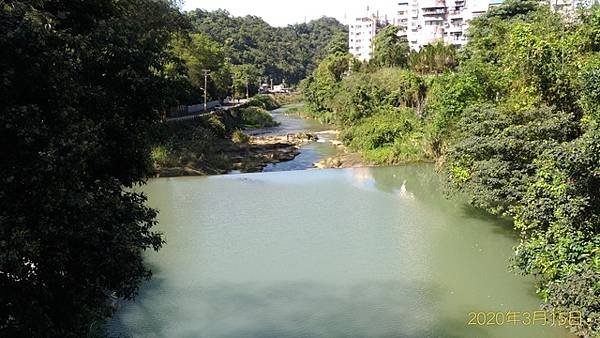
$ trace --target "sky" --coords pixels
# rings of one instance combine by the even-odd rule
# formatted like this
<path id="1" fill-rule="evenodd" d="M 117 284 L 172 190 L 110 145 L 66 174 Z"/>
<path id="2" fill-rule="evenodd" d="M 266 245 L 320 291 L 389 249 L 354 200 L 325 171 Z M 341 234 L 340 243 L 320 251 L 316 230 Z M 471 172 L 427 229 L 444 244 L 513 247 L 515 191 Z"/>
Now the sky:
<path id="1" fill-rule="evenodd" d="M 397 1 L 391 0 L 278 0 L 184 0 L 183 7 L 184 10 L 190 10 L 198 8 L 210 10 L 220 9 L 225 9 L 235 16 L 255 15 L 263 18 L 265 21 L 274 26 L 285 26 L 289 24 L 300 23 L 325 16 L 331 16 L 337 18 L 340 22 L 347 24 L 350 19 L 360 16 L 366 15 L 368 5 L 371 13 L 380 10 L 380 15 L 389 14 L 395 14 Z"/>

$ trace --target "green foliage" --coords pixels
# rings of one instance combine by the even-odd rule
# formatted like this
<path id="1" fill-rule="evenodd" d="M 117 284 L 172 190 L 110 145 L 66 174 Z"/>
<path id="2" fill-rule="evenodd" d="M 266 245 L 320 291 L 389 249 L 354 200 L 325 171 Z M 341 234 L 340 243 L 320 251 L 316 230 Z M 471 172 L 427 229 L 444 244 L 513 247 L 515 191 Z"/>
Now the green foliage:
<path id="1" fill-rule="evenodd" d="M 184 21 L 170 2 L 145 0 L 49 1 L 14 1 L 0 3 L 0 102 L 0 167 L 3 173 L 0 187 L 0 337 L 84 337 L 112 313 L 111 298 L 134 298 L 141 282 L 152 275 L 143 262 L 143 251 L 159 249 L 163 242 L 161 235 L 151 230 L 156 222 L 156 211 L 146 206 L 146 197 L 131 188 L 142 183 L 151 172 L 150 156 L 153 132 L 159 122 L 159 113 L 177 101 L 181 78 L 171 72 L 181 64 L 170 52 L 169 43 Z"/>
<path id="2" fill-rule="evenodd" d="M 577 137 L 579 129 L 576 121 L 572 115 L 543 108 L 518 113 L 502 111 L 490 106 L 469 108 L 458 126 L 461 133 L 461 140 L 450 149 L 447 155 L 448 168 L 447 173 L 449 180 L 457 189 L 468 193 L 474 205 L 500 214 L 510 212 L 513 207 L 522 203 L 525 190 L 535 172 L 534 161 L 540 153 Z M 453 176 L 458 173 L 459 177 Z"/>
<path id="3" fill-rule="evenodd" d="M 334 54 L 347 54 L 349 51 L 348 40 L 348 36 L 346 32 L 336 32 L 332 37 L 326 49 L 327 55 Z"/>
<path id="4" fill-rule="evenodd" d="M 256 107 L 251 106 L 251 107 L 241 109 L 240 112 L 242 120 L 242 124 L 244 128 L 258 128 L 273 127 L 279 125 L 266 110 L 262 108 Z"/>
<path id="5" fill-rule="evenodd" d="M 466 74 L 469 68 L 485 70 L 477 75 L 481 88 L 476 91 L 480 99 L 454 109 L 460 117 L 458 141 L 446 154 L 445 170 L 451 189 L 468 193 L 474 204 L 489 211 L 513 217 L 522 237 L 515 253 L 514 263 L 523 273 L 536 275 L 539 284 L 539 292 L 549 309 L 559 312 L 582 311 L 584 321 L 571 329 L 581 336 L 597 336 L 600 332 L 600 202 L 598 195 L 600 188 L 600 133 L 598 129 L 599 106 L 600 64 L 597 54 L 597 33 L 600 29 L 600 10 L 596 8 L 584 13 L 580 22 L 569 24 L 557 15 L 531 1 L 511 1 L 471 23 L 471 39 L 462 56 L 459 74 Z M 455 106 L 445 102 L 465 102 L 445 99 L 434 103 L 433 108 L 438 111 Z M 488 106 L 469 108 L 479 101 L 488 102 Z"/>
<path id="6" fill-rule="evenodd" d="M 207 79 L 207 84 L 209 95 L 209 99 L 218 99 L 226 96 L 230 85 L 230 76 L 225 61 L 223 48 L 217 43 L 211 40 L 205 35 L 196 33 L 187 35 L 180 35 L 172 41 L 174 51 L 185 63 L 189 82 L 194 87 L 195 97 L 202 97 L 205 84 L 204 70 L 210 70 L 210 75 Z"/>
<path id="7" fill-rule="evenodd" d="M 159 145 L 152 148 L 150 156 L 154 167 L 157 168 L 163 167 L 168 161 L 169 153 L 165 146 Z"/>
<path id="8" fill-rule="evenodd" d="M 397 107 L 408 107 L 415 108 L 420 115 L 424 105 L 424 98 L 426 89 L 423 78 L 413 72 L 408 71 L 400 68 L 383 68 L 372 74 L 372 81 L 376 87 L 383 91 L 382 99 L 381 103 Z"/>
<path id="9" fill-rule="evenodd" d="M 598 300 L 600 299 L 600 278 L 597 262 L 595 267 L 585 266 L 578 266 L 580 272 L 571 274 L 564 278 L 556 281 L 550 282 L 546 291 L 547 297 L 548 309 L 557 313 L 565 313 L 580 312 L 585 321 L 583 324 L 572 328 L 572 331 L 579 336 L 584 337 L 595 337 L 600 331 L 600 305 Z M 598 248 L 600 245 L 596 237 L 595 246 L 595 258 L 598 262 Z"/>
<path id="10" fill-rule="evenodd" d="M 229 68 L 231 68 L 232 81 L 233 95 L 234 98 L 240 98 L 249 96 L 251 84 L 255 83 L 260 82 L 261 75 L 259 69 L 253 65 L 245 64 L 243 65 L 233 65 Z"/>
<path id="11" fill-rule="evenodd" d="M 540 5 L 539 1 L 531 0 L 508 0 L 503 3 L 502 7 L 501 5 L 493 9 L 485 15 L 484 14 L 485 19 L 492 18 L 497 18 L 502 20 L 517 19 L 524 17 L 533 12 L 540 9 Z"/>
<path id="12" fill-rule="evenodd" d="M 452 73 L 448 73 L 435 77 L 430 80 L 429 87 L 427 94 L 427 116 L 428 124 L 426 129 L 430 140 L 430 151 L 438 157 L 446 151 L 448 144 L 452 142 L 456 133 L 456 124 L 461 118 L 466 107 L 489 101 L 487 84 L 485 77 L 485 73 L 479 68 L 473 69 L 466 67 L 460 72 Z"/>
<path id="13" fill-rule="evenodd" d="M 323 18 L 306 23 L 298 24 L 280 28 L 270 26 L 260 18 L 252 16 L 240 17 L 233 17 L 228 12 L 221 10 L 209 12 L 198 9 L 187 13 L 193 25 L 195 31 L 205 35 L 222 46 L 229 63 L 236 65 L 253 65 L 264 78 L 270 78 L 277 82 L 297 83 L 308 75 L 333 47 L 336 51 L 342 46 L 339 42 L 342 35 L 347 36 L 347 29 L 334 18 Z M 335 48 L 332 41 L 335 36 L 338 42 Z"/>
<path id="14" fill-rule="evenodd" d="M 390 25 L 380 30 L 374 38 L 373 40 L 374 52 L 371 61 L 373 64 L 379 67 L 385 67 L 406 66 L 407 62 L 407 56 L 409 52 L 409 44 L 398 36 L 399 27 Z"/>
<path id="15" fill-rule="evenodd" d="M 409 53 L 407 62 L 411 69 L 421 74 L 440 74 L 446 71 L 454 69 L 458 65 L 456 49 L 451 45 L 446 45 L 440 41 L 433 44 L 427 45 L 422 48 L 417 52 L 413 50 Z"/>
<path id="16" fill-rule="evenodd" d="M 250 139 L 250 137 L 237 128 L 232 134 L 232 142 L 239 144 L 248 143 Z"/>
<path id="17" fill-rule="evenodd" d="M 419 119 L 412 108 L 396 108 L 389 107 L 380 109 L 371 116 L 362 120 L 357 124 L 345 129 L 340 138 L 354 150 L 362 151 L 366 160 L 376 163 L 392 164 L 408 160 L 413 160 L 423 158 L 422 149 L 420 139 L 422 135 L 418 132 L 421 128 Z"/>
<path id="18" fill-rule="evenodd" d="M 580 74 L 579 78 L 581 85 L 581 94 L 580 103 L 584 112 L 590 117 L 600 122 L 600 54 L 595 53 L 591 59 L 586 64 Z"/>
<path id="19" fill-rule="evenodd" d="M 515 264 L 527 273 L 534 273 L 541 277 L 541 292 L 545 296 L 549 306 L 560 311 L 576 310 L 584 312 L 584 317 L 591 319 L 576 328 L 582 335 L 592 336 L 600 331 L 600 231 L 598 231 L 600 224 L 600 178 L 598 174 L 600 169 L 600 130 L 595 123 L 582 137 L 543 152 L 535 161 L 537 170 L 526 190 L 522 203 L 515 208 L 515 226 L 524 234 L 524 239 L 517 249 Z"/>
<path id="20" fill-rule="evenodd" d="M 352 56 L 345 54 L 334 54 L 329 56 L 319 64 L 318 68 L 301 83 L 301 87 L 304 95 L 311 110 L 316 111 L 327 111 L 331 104 L 331 102 L 335 96 L 338 83 L 346 73 Z"/>
<path id="21" fill-rule="evenodd" d="M 256 95 L 250 99 L 247 105 L 251 107 L 257 107 L 266 110 L 272 110 L 276 109 L 280 107 L 279 103 L 274 96 L 270 95 Z"/>
<path id="22" fill-rule="evenodd" d="M 594 10 L 581 12 L 581 16 L 582 24 L 577 27 L 579 31 L 578 34 L 582 38 L 583 44 L 584 42 L 583 48 L 595 52 L 600 52 L 600 12 L 596 5 Z"/>

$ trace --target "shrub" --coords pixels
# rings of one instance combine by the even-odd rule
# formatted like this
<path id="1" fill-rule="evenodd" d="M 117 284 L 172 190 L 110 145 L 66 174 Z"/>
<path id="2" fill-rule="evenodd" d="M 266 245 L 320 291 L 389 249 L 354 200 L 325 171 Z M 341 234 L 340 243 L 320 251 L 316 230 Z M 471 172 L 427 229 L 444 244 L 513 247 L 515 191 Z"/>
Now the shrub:
<path id="1" fill-rule="evenodd" d="M 420 130 L 422 128 L 420 119 L 416 117 L 414 110 L 409 108 L 399 108 L 387 107 L 379 110 L 372 116 L 362 120 L 357 124 L 344 130 L 341 135 L 342 140 L 352 149 L 361 152 L 367 161 L 378 163 L 395 163 L 411 159 L 416 159 L 423 156 L 422 137 Z"/>
<path id="2" fill-rule="evenodd" d="M 165 146 L 159 145 L 154 147 L 153 147 L 151 151 L 151 158 L 154 168 L 164 167 L 167 162 L 168 156 L 168 151 Z"/>
<path id="3" fill-rule="evenodd" d="M 222 137 L 226 135 L 227 131 L 227 129 L 225 125 L 219 117 L 215 115 L 211 115 L 208 121 L 211 130 L 213 130 L 218 136 Z"/>
<path id="4" fill-rule="evenodd" d="M 250 107 L 256 107 L 261 108 L 267 110 L 271 110 L 279 108 L 280 106 L 276 99 L 273 97 L 274 96 L 261 94 L 262 95 L 257 95 L 253 97 L 249 100 L 248 105 Z"/>
<path id="5" fill-rule="evenodd" d="M 249 136 L 244 133 L 240 130 L 235 130 L 232 134 L 232 141 L 237 144 L 248 143 L 250 138 Z"/>
<path id="6" fill-rule="evenodd" d="M 243 108 L 240 110 L 242 119 L 242 125 L 246 128 L 258 128 L 273 127 L 279 124 L 275 121 L 274 121 L 272 117 L 265 109 L 257 107 L 250 107 L 246 108 Z"/>

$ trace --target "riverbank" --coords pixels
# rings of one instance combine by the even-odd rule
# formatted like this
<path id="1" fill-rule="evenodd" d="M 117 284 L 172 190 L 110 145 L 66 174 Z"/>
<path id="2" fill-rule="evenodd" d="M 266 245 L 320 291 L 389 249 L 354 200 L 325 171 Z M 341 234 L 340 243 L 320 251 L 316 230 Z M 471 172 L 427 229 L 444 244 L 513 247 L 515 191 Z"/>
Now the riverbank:
<path id="1" fill-rule="evenodd" d="M 385 162 L 369 159 L 369 154 L 359 150 L 353 149 L 342 141 L 344 137 L 344 133 L 336 129 L 324 130 L 326 131 L 317 132 L 317 136 L 327 134 L 328 136 L 324 138 L 338 149 L 337 154 L 334 156 L 324 158 L 314 163 L 314 168 L 321 169 L 335 169 L 365 167 L 376 167 L 394 165 L 402 165 L 424 163 L 436 163 L 435 160 L 425 157 L 417 157 L 401 160 L 397 159 L 391 162 Z M 302 104 L 296 104 L 284 113 L 288 116 L 295 116 L 333 127 L 328 119 L 324 119 L 317 114 L 313 114 Z"/>
<path id="2" fill-rule="evenodd" d="M 275 119 L 274 111 L 283 112 L 286 108 L 279 109 L 281 98 L 269 95 L 260 95 L 251 99 L 248 106 L 228 111 L 221 111 L 191 119 L 170 121 L 164 121 L 159 130 L 158 141 L 151 154 L 156 177 L 196 176 L 225 174 L 232 172 L 260 172 L 266 167 L 295 159 L 300 153 L 303 146 L 317 141 L 318 137 L 308 129 L 318 131 L 318 128 L 306 128 L 302 123 L 288 119 Z M 291 97 L 284 97 L 289 101 Z"/>
<path id="3" fill-rule="evenodd" d="M 301 115 L 297 112 L 301 106 L 296 102 L 279 108 L 280 98 L 269 96 L 259 96 L 251 100 L 250 107 L 221 112 L 191 120 L 166 122 L 163 127 L 160 144 L 153 150 L 153 161 L 156 177 L 198 176 L 227 174 L 233 172 L 247 173 L 252 172 L 334 168 L 344 168 L 369 166 L 358 153 L 350 151 L 339 139 L 339 133 L 330 125 Z"/>
<path id="4" fill-rule="evenodd" d="M 318 136 L 308 133 L 301 133 L 273 136 L 248 136 L 239 131 L 235 131 L 231 137 L 222 139 L 213 145 L 213 152 L 200 157 L 197 161 L 182 161 L 180 165 L 174 166 L 156 167 L 156 177 L 199 176 L 224 174 L 234 171 L 245 173 L 262 171 L 267 165 L 292 160 L 300 154 L 300 147 L 305 144 L 316 141 Z"/>

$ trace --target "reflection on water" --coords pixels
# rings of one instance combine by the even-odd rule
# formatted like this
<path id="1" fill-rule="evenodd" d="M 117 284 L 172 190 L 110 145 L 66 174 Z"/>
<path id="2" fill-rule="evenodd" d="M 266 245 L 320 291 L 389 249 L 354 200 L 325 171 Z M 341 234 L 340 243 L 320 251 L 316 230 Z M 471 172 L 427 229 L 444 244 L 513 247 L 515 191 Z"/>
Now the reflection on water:
<path id="1" fill-rule="evenodd" d="M 136 302 L 125 302 L 108 328 L 112 334 L 136 337 L 285 337 L 488 337 L 492 338 L 517 337 L 538 338 L 570 337 L 565 330 L 540 326 L 467 326 L 470 311 L 536 311 L 539 305 L 531 280 L 517 276 L 507 270 L 511 247 L 517 242 L 509 224 L 491 218 L 468 207 L 461 200 L 447 200 L 442 197 L 437 177 L 430 166 L 310 171 L 153 180 L 146 188 L 151 204 L 160 209 L 160 230 L 166 234 L 167 244 L 159 254 L 149 253 L 146 259 L 155 272 L 154 278 L 145 284 Z"/>

